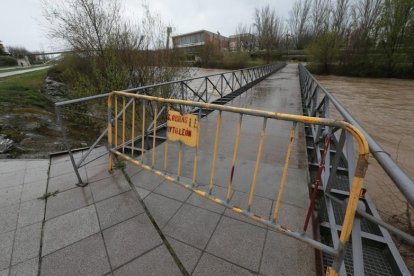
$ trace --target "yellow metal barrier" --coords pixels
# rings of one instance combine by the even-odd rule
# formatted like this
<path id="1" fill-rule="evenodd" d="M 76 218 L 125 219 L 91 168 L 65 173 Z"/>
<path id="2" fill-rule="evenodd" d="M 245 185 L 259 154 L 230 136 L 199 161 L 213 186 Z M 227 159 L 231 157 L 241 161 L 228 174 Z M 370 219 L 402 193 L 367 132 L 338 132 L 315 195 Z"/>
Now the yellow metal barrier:
<path id="1" fill-rule="evenodd" d="M 118 157 L 162 177 L 211 201 L 224 206 L 255 221 L 271 227 L 276 231 L 301 241 L 334 257 L 333 265 L 327 269 L 327 275 L 337 275 L 342 264 L 346 244 L 349 240 L 366 170 L 368 165 L 369 150 L 367 142 L 359 130 L 349 123 L 329 119 L 271 112 L 259 110 L 173 99 L 162 98 L 116 91 L 111 93 L 108 99 L 108 141 L 112 157 Z M 309 237 L 304 232 L 294 231 L 279 224 L 279 213 L 295 138 L 296 123 L 324 125 L 332 128 L 341 129 L 350 133 L 358 144 L 358 159 L 348 201 L 339 244 L 331 247 Z M 289 141 L 281 178 L 273 209 L 269 218 L 261 217 L 251 211 L 257 183 L 257 178 L 261 162 L 266 129 L 268 119 L 280 120 L 293 122 L 290 131 Z M 263 118 L 263 123 L 259 138 L 258 150 L 254 167 L 253 178 L 248 196 L 247 209 L 243 209 L 231 204 L 230 199 L 233 189 L 233 177 L 239 149 L 242 121 L 244 114 Z M 236 134 L 234 138 L 234 147 L 230 171 L 230 177 L 227 187 L 226 197 L 222 199 L 211 194 L 214 187 L 219 143 L 223 112 L 239 113 L 239 119 L 236 126 Z M 199 154 L 198 148 L 200 139 L 202 110 L 218 110 L 213 150 L 210 178 L 207 191 L 200 190 L 197 185 L 197 170 Z M 187 181 L 182 177 L 183 147 L 185 146 L 194 148 L 193 168 L 191 181 Z M 157 132 L 162 129 L 167 132 L 164 148 L 163 169 L 155 168 Z M 169 145 L 173 142 L 179 144 L 177 171 L 175 174 L 167 171 L 169 154 Z M 146 145 L 150 135 L 152 135 L 152 154 L 149 162 L 145 163 Z M 118 120 L 112 119 L 118 117 L 118 113 L 123 111 L 121 136 L 122 144 L 118 144 Z M 140 113 L 136 108 L 136 103 L 142 106 L 140 119 L 141 123 L 140 135 L 135 130 L 137 121 L 135 117 Z M 136 150 L 134 142 L 141 138 L 140 158 L 135 157 Z M 131 110 L 125 108 L 125 98 L 134 99 Z M 147 129 L 146 117 L 152 114 L 151 129 Z M 109 157 L 108 169 L 112 171 L 113 161 Z M 187 110 L 188 114 L 181 114 L 173 109 L 182 110 Z M 128 156 L 124 150 L 129 147 L 132 153 Z M 126 118 L 131 118 L 132 123 L 130 129 Z M 126 142 L 126 135 L 130 135 L 131 139 Z M 122 107 L 120 112 L 118 106 L 120 102 Z M 163 109 L 158 107 L 164 105 Z M 121 103 L 118 99 L 122 99 Z"/>

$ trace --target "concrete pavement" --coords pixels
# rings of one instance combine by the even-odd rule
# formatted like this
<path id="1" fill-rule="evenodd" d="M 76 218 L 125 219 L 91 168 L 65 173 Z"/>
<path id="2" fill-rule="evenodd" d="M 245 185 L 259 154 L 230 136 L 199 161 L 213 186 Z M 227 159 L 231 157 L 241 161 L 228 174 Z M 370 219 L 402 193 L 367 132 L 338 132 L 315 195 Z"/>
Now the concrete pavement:
<path id="1" fill-rule="evenodd" d="M 23 70 L 19 70 L 8 72 L 0 73 L 0 78 L 16 75 L 22 74 L 35 71 L 43 70 L 51 67 L 51 65 L 47 66 L 45 66 L 29 69 Z"/>

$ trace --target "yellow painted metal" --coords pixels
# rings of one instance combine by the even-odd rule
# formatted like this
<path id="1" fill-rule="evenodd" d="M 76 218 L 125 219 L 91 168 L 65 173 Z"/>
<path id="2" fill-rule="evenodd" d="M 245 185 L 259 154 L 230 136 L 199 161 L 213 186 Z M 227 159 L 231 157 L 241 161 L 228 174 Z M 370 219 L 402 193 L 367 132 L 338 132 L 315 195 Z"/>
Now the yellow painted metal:
<path id="1" fill-rule="evenodd" d="M 112 129 L 112 123 L 109 119 L 107 124 L 108 130 L 108 142 L 110 148 L 112 145 L 112 140 L 113 136 Z M 112 154 L 110 151 L 108 158 L 108 171 L 111 172 L 112 172 L 113 168 Z M 112 95 L 108 97 L 108 101 L 107 103 L 109 112 L 111 112 L 112 108 L 112 101 L 113 95 Z M 109 114 L 108 117 L 111 117 Z"/>
<path id="2" fill-rule="evenodd" d="M 154 113 L 153 128 L 153 145 L 152 150 L 152 166 L 156 165 L 155 164 L 155 155 L 156 149 L 155 151 L 156 141 L 156 137 L 157 119 L 158 111 L 157 104 L 155 104 L 154 110 L 153 115 Z"/>
<path id="3" fill-rule="evenodd" d="M 167 169 L 168 163 L 168 140 L 166 140 L 164 144 L 164 171 L 168 170 Z"/>
<path id="4" fill-rule="evenodd" d="M 227 194 L 226 199 L 228 201 L 230 201 L 230 199 L 232 191 L 233 178 L 237 159 L 239 145 L 241 129 L 243 115 L 241 114 L 240 114 L 235 138 L 233 155 L 229 181 L 228 186 Z"/>
<path id="5" fill-rule="evenodd" d="M 266 126 L 267 122 L 267 118 L 264 118 L 262 129 L 260 135 L 260 137 L 258 151 L 255 167 L 254 171 L 253 180 L 251 185 L 249 194 L 248 199 L 248 210 L 250 211 L 253 199 L 256 186 L 257 182 L 257 176 L 259 171 L 261 158 L 263 150 L 264 141 Z"/>
<path id="6" fill-rule="evenodd" d="M 183 143 L 180 140 L 179 145 L 179 155 L 178 160 L 177 173 L 177 177 L 180 178 L 181 174 L 182 158 L 182 153 L 183 155 L 182 148 Z"/>
<path id="7" fill-rule="evenodd" d="M 115 96 L 115 118 L 117 115 L 117 100 L 116 96 L 121 96 L 143 100 L 154 101 L 167 104 L 176 104 L 208 109 L 218 110 L 219 112 L 217 123 L 215 143 L 214 148 L 212 169 L 209 187 L 209 193 L 210 195 L 214 184 L 219 133 L 221 125 L 221 112 L 224 111 L 261 117 L 287 121 L 300 122 L 306 124 L 315 124 L 341 128 L 349 132 L 354 138 L 358 144 L 358 160 L 352 185 L 341 233 L 340 240 L 341 244 L 346 244 L 349 240 L 363 182 L 368 163 L 369 150 L 367 141 L 359 130 L 349 123 L 325 118 L 312 117 L 290 114 L 280 113 L 237 107 L 174 99 L 169 99 L 115 91 L 111 93 L 110 98 Z M 252 202 L 263 148 L 264 139 L 265 121 L 262 129 L 255 169 L 254 178 L 249 196 L 248 206 L 250 207 Z M 146 167 L 148 165 L 142 164 L 143 156 L 140 162 L 124 156 L 125 159 L 137 164 L 144 168 L 154 171 L 157 175 L 162 175 L 162 173 Z M 164 170 L 167 170 L 168 150 L 168 140 L 165 145 L 164 164 Z M 332 268 L 328 268 L 327 275 L 337 275 L 338 272 Z M 291 231 L 280 227 L 278 231 L 292 236 Z M 145 105 L 143 105 L 143 135 L 145 132 Z M 211 200 L 212 196 L 206 195 L 206 192 L 197 190 L 197 194 L 207 197 Z M 178 181 L 170 176 L 164 175 L 165 179 L 176 183 Z M 115 119 L 115 145 L 117 145 L 117 123 Z M 108 136 L 112 133 L 112 129 L 108 124 Z M 308 241 L 314 247 L 320 249 L 319 245 Z M 112 103 L 108 98 L 108 107 L 110 108 Z M 225 205 L 223 201 L 217 200 L 215 202 Z M 326 248 L 332 254 L 337 257 L 338 255 Z M 116 155 L 123 155 L 116 151 Z M 243 210 L 242 213 L 251 213 Z M 108 142 L 110 143 L 111 138 L 108 137 Z M 142 142 L 142 151 L 144 146 L 144 142 Z M 252 219 L 257 219 L 253 214 Z M 268 223 L 261 219 L 261 222 Z M 233 211 L 237 211 L 235 206 Z"/>
<path id="8" fill-rule="evenodd" d="M 167 139 L 164 144 L 164 162 L 163 167 L 165 172 L 167 170 L 168 162 L 168 139 Z M 170 109 L 169 104 L 167 107 L 167 115 Z"/>
<path id="9" fill-rule="evenodd" d="M 133 99 L 132 106 L 132 116 L 131 135 L 131 156 L 134 157 L 135 147 L 135 118 L 136 106 L 135 99 Z"/>
<path id="10" fill-rule="evenodd" d="M 118 118 L 117 120 L 118 114 L 118 105 L 117 96 L 116 94 L 114 95 L 115 99 L 115 112 L 114 116 L 115 124 L 115 149 L 118 145 Z"/>
<path id="11" fill-rule="evenodd" d="M 198 124 L 199 124 L 197 115 L 191 114 L 182 115 L 180 112 L 169 109 L 167 115 L 167 136 L 168 140 L 173 141 L 179 141 L 190 147 L 197 147 L 198 129 Z"/>
<path id="12" fill-rule="evenodd" d="M 210 178 L 209 189 L 209 193 L 211 194 L 213 187 L 215 179 L 216 167 L 216 161 L 217 157 L 219 140 L 219 136 L 221 125 L 221 123 L 222 111 L 219 111 L 217 119 L 216 131 L 215 136 L 214 149 L 212 163 L 212 169 Z"/>
<path id="13" fill-rule="evenodd" d="M 326 273 L 327 276 L 338 276 L 338 272 L 333 269 L 332 267 L 328 267 Z"/>
<path id="14" fill-rule="evenodd" d="M 195 186 L 196 182 L 197 173 L 198 163 L 198 154 L 199 144 L 200 134 L 201 124 L 200 120 L 201 116 L 201 108 L 198 113 L 199 115 L 198 114 L 197 135 L 197 144 L 195 149 L 194 162 L 193 172 L 192 179 L 192 185 Z"/>
<path id="15" fill-rule="evenodd" d="M 122 115 L 123 113 L 122 128 L 122 151 L 125 152 L 125 126 L 126 122 L 125 117 L 126 117 L 125 102 L 125 97 L 122 97 L 123 102 Z"/>
<path id="16" fill-rule="evenodd" d="M 296 122 L 295 122 L 292 127 L 290 133 L 290 138 L 288 146 L 287 153 L 284 165 L 284 167 L 281 179 L 279 186 L 277 198 L 273 213 L 272 218 L 273 221 L 277 221 L 278 216 L 279 214 L 281 201 L 283 194 L 285 184 L 287 176 L 289 164 L 295 136 Z"/>
<path id="17" fill-rule="evenodd" d="M 145 136 L 145 122 L 146 110 L 145 105 L 146 105 L 145 101 L 146 100 L 142 101 L 142 121 L 141 138 L 141 161 L 145 160 L 144 159 L 144 154 Z"/>

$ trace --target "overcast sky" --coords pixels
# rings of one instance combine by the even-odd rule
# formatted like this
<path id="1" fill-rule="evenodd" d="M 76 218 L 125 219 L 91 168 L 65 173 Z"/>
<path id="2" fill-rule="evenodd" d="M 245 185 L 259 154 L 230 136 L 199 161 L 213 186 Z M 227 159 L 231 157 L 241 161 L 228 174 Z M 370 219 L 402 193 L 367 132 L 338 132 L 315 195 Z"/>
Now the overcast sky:
<path id="1" fill-rule="evenodd" d="M 277 14 L 285 19 L 287 18 L 293 1 L 289 0 L 147 0 L 151 10 L 157 12 L 165 23 L 169 24 L 175 27 L 174 35 L 204 29 L 214 32 L 218 31 L 223 35 L 228 36 L 234 34 L 236 28 L 239 23 L 252 24 L 253 18 L 254 8 L 263 6 L 269 4 L 275 9 Z M 22 46 L 30 50 L 56 50 L 62 47 L 57 43 L 49 39 L 46 34 L 47 28 L 42 22 L 42 9 L 41 0 L 2 0 L 1 8 L 2 12 L 0 18 L 0 39 L 7 46 Z M 121 0 L 123 4 L 124 8 L 123 12 L 128 19 L 138 19 L 141 15 L 141 6 L 142 0 Z"/>

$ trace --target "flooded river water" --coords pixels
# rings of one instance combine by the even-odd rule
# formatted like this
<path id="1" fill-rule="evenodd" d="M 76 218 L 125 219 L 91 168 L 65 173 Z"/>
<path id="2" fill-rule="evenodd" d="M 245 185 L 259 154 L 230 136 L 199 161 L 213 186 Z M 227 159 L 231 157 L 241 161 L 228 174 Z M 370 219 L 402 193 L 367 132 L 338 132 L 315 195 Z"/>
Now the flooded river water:
<path id="1" fill-rule="evenodd" d="M 316 76 L 322 85 L 328 89 L 353 116 L 410 177 L 414 179 L 414 80 L 388 79 L 356 78 L 332 76 Z M 373 157 L 371 157 L 365 183 L 368 193 L 373 199 L 383 218 L 392 222 L 407 230 L 409 226 L 409 219 L 414 226 L 414 212 L 412 207 L 407 213 L 407 204 L 402 195 Z"/>

